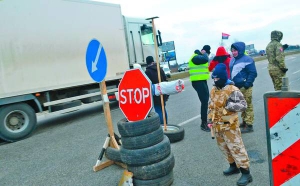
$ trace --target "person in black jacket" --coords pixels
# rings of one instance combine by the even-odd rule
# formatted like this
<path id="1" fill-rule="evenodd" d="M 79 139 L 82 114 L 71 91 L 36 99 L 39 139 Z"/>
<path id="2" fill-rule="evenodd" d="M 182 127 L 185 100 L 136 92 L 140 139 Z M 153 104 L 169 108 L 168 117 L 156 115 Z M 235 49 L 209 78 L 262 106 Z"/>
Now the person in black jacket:
<path id="1" fill-rule="evenodd" d="M 157 65 L 154 61 L 153 57 L 152 56 L 148 56 L 146 59 L 147 66 L 145 72 L 149 79 L 151 80 L 152 84 L 156 84 L 159 83 L 158 76 Z M 153 101 L 155 112 L 159 114 L 161 124 L 164 124 L 162 111 L 162 107 L 161 100 L 160 96 L 157 96 L 153 95 Z M 165 113 L 166 123 L 168 123 L 167 120 L 168 117 L 167 116 L 166 106 L 166 102 L 168 98 L 168 95 L 163 95 L 163 100 Z M 162 82 L 167 81 L 166 75 L 165 74 L 162 68 L 160 68 L 161 83 Z"/>

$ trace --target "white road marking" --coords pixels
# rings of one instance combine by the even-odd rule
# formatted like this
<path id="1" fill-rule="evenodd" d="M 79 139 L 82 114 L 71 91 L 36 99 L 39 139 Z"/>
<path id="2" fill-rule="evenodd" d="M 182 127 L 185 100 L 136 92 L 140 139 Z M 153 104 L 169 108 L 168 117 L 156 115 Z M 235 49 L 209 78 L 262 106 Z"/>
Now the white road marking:
<path id="1" fill-rule="evenodd" d="M 181 126 L 186 124 L 194 120 L 199 118 L 201 116 L 199 115 L 196 116 L 187 120 L 183 122 L 178 124 L 178 126 Z"/>
<path id="2" fill-rule="evenodd" d="M 296 74 L 296 73 L 300 72 L 300 70 L 297 71 L 292 73 L 292 74 Z"/>

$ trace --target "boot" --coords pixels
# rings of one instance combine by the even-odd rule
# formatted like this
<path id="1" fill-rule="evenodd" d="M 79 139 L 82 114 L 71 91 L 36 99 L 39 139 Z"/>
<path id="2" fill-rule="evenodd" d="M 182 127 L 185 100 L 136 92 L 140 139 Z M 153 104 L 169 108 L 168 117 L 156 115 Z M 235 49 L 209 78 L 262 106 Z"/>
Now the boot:
<path id="1" fill-rule="evenodd" d="M 243 128 L 241 128 L 241 133 L 248 133 L 253 132 L 253 125 L 245 124 L 245 127 Z"/>
<path id="2" fill-rule="evenodd" d="M 237 167 L 235 162 L 231 163 L 230 162 L 230 167 L 226 170 L 223 171 L 223 174 L 226 176 L 234 174 L 236 174 L 240 173 L 240 171 Z"/>
<path id="3" fill-rule="evenodd" d="M 253 179 L 251 173 L 250 175 L 250 170 L 248 169 L 249 170 L 242 168 L 240 168 L 240 170 L 242 174 L 242 175 L 238 181 L 237 180 L 237 185 L 240 186 L 245 186 L 249 183 L 252 182 Z"/>
<path id="4" fill-rule="evenodd" d="M 202 122 L 201 125 L 201 130 L 208 132 L 210 132 L 210 128 L 208 127 L 207 122 Z"/>
<path id="5" fill-rule="evenodd" d="M 246 124 L 246 122 L 244 120 L 241 124 L 240 122 L 240 128 L 244 128 Z"/>

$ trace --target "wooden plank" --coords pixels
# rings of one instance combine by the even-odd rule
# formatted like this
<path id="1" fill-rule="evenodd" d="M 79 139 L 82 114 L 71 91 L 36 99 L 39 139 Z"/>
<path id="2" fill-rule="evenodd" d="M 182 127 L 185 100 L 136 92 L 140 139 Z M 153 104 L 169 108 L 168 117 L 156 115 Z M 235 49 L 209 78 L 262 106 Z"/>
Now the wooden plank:
<path id="1" fill-rule="evenodd" d="M 114 164 L 114 162 L 110 160 L 108 160 L 96 166 L 93 166 L 94 173 L 95 172 L 96 172 L 105 168 L 113 164 Z"/>

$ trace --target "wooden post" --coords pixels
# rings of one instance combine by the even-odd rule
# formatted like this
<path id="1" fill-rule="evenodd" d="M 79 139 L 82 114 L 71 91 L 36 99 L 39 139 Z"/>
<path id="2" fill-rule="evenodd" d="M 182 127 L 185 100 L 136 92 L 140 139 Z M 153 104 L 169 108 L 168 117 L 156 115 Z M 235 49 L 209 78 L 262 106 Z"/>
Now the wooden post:
<path id="1" fill-rule="evenodd" d="M 107 93 L 106 84 L 104 79 L 100 84 L 101 97 L 102 97 L 103 104 L 103 108 L 106 121 L 108 129 L 108 132 L 110 136 L 110 141 L 108 146 L 118 149 L 120 149 L 120 148 L 115 138 L 114 133 L 113 127 L 110 110 L 109 101 Z M 95 172 L 105 168 L 113 164 L 115 164 L 119 165 L 123 167 L 127 167 L 124 164 L 111 161 L 112 160 L 107 160 L 107 161 L 97 164 L 93 167 L 93 169 Z"/>
<path id="2" fill-rule="evenodd" d="M 155 19 L 159 17 L 151 17 L 153 18 L 149 18 L 145 20 L 151 20 L 153 33 L 155 49 L 156 61 L 157 65 L 158 79 L 159 83 L 161 83 L 160 67 L 159 62 L 160 64 L 158 53 L 157 41 L 156 36 L 156 30 L 154 22 L 154 18 Z M 162 93 L 160 96 L 162 108 L 163 120 L 164 124 L 164 128 L 165 132 L 167 130 L 166 123 L 165 109 L 164 104 L 163 97 Z"/>

